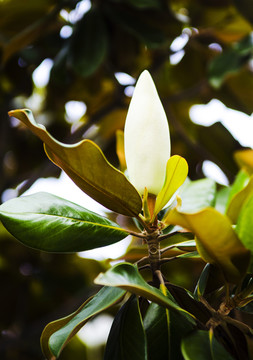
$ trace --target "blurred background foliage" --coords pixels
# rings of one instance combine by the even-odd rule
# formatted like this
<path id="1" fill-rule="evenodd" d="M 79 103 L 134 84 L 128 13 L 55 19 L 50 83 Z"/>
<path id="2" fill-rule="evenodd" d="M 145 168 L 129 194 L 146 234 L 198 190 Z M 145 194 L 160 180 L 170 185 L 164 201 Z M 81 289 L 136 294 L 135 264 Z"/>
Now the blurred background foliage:
<path id="1" fill-rule="evenodd" d="M 253 5 L 251 0 L 78 0 L 0 0 L 0 191 L 3 200 L 7 199 L 6 190 L 18 187 L 15 195 L 20 195 L 40 177 L 59 176 L 59 170 L 46 159 L 40 141 L 13 119 L 9 119 L 7 113 L 11 109 L 27 107 L 32 109 L 38 122 L 45 124 L 50 132 L 59 140 L 70 144 L 85 138 L 93 139 L 103 150 L 110 161 L 118 167 L 118 162 L 115 150 L 115 132 L 123 128 L 127 109 L 135 80 L 143 69 L 148 69 L 153 77 L 169 119 L 172 142 L 172 154 L 179 154 L 186 158 L 189 164 L 191 180 L 203 177 L 202 167 L 203 161 L 210 160 L 219 166 L 231 182 L 238 170 L 232 153 L 242 147 L 219 121 L 208 127 L 197 125 L 190 120 L 189 111 L 194 104 L 205 104 L 215 98 L 230 108 L 241 111 L 249 115 L 253 112 L 253 67 L 252 63 L 253 43 L 252 25 L 253 21 Z M 0 359 L 43 359 L 39 344 L 39 336 L 46 323 L 73 311 L 97 289 L 91 284 L 95 276 L 108 267 L 108 263 L 79 258 L 77 255 L 59 255 L 40 253 L 22 246 L 14 240 L 1 227 L 0 234 L 0 276 L 1 280 Z M 169 268 L 171 281 L 191 289 L 194 285 L 194 280 L 203 264 L 198 261 L 183 260 Z M 101 350 L 88 349 L 77 337 L 62 354 L 62 359 L 101 359 Z M 79 116 L 68 116 L 68 106 L 78 104 L 72 101 L 80 101 L 83 109 Z M 49 79 L 42 72 L 42 84 L 36 83 L 36 70 L 51 67 Z"/>

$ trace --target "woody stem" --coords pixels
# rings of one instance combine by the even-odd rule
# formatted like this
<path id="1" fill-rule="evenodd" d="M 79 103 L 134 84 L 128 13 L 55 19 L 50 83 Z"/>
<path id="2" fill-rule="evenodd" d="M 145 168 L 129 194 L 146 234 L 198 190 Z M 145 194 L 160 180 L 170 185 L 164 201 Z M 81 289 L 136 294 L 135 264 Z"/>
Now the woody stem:
<path id="1" fill-rule="evenodd" d="M 160 243 L 157 236 L 150 236 L 147 240 L 148 250 L 150 267 L 152 272 L 153 279 L 155 282 L 157 277 L 156 275 L 156 271 L 161 269 L 160 268 L 161 253 L 160 250 Z"/>

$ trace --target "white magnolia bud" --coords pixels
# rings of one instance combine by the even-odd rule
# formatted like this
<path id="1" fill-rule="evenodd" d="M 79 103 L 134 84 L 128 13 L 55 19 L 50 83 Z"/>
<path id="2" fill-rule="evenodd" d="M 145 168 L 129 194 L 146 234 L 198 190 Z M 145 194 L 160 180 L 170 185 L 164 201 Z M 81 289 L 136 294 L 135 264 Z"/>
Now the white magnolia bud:
<path id="1" fill-rule="evenodd" d="M 149 72 L 146 69 L 140 76 L 137 82 L 131 101 L 126 119 L 124 132 L 125 146 L 125 154 L 129 178 L 131 182 L 142 196 L 145 186 L 149 193 L 156 195 L 159 193 L 163 186 L 165 179 L 167 161 L 170 157 L 170 134 L 166 115 L 157 92 L 156 88 Z"/>

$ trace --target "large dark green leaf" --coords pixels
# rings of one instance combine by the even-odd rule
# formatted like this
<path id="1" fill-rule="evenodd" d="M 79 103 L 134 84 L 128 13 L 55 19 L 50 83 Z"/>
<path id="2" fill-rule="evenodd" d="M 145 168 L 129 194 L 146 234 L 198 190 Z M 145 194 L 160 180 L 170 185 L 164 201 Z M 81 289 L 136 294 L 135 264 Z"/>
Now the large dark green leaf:
<path id="1" fill-rule="evenodd" d="M 96 315 L 110 307 L 119 301 L 126 291 L 116 288 L 104 287 L 93 297 L 89 299 L 76 311 L 70 315 L 61 319 L 52 322 L 47 325 L 44 330 L 41 337 L 41 346 L 44 354 L 48 360 L 58 356 L 70 340 L 90 318 Z"/>
<path id="2" fill-rule="evenodd" d="M 85 14 L 81 20 L 77 23 L 70 41 L 69 56 L 69 63 L 77 74 L 85 77 L 94 73 L 105 58 L 108 46 L 107 31 L 103 18 L 98 8 L 93 8 Z"/>
<path id="3" fill-rule="evenodd" d="M 136 296 L 131 296 L 130 298 L 124 305 L 117 314 L 114 320 L 108 339 L 104 356 L 104 360 L 147 360 L 147 344 L 146 335 L 144 331 L 142 319 L 140 312 L 139 304 Z"/>
<path id="4" fill-rule="evenodd" d="M 45 143 L 45 149 L 48 156 L 57 166 L 61 167 L 76 184 L 83 191 L 109 209 L 127 216 L 135 216 L 139 214 L 142 208 L 142 202 L 140 196 L 137 191 L 127 179 L 124 174 L 112 166 L 106 159 L 100 148 L 96 144 L 89 140 L 85 140 L 73 145 L 67 145 L 59 142 L 52 137 L 46 130 L 44 126 L 36 123 L 30 110 L 25 109 L 21 110 L 16 110 L 9 112 L 9 115 L 15 117 L 24 123 L 36 135 Z"/>
<path id="5" fill-rule="evenodd" d="M 119 287 L 137 295 L 142 296 L 164 307 L 168 308 L 172 310 L 181 312 L 183 314 L 193 323 L 195 323 L 194 317 L 186 311 L 181 308 L 177 305 L 171 300 L 167 297 L 158 289 L 147 284 L 140 274 L 135 266 L 129 263 L 121 263 L 116 265 L 103 274 L 102 273 L 95 279 L 95 283 L 107 286 L 112 286 Z"/>
<path id="6" fill-rule="evenodd" d="M 68 201 L 48 193 L 37 193 L 37 194 L 16 198 L 8 201 L 0 206 L 0 218 L 6 229 L 25 245 L 38 249 L 51 252 L 74 252 L 92 249 L 114 243 L 129 235 L 115 223 L 99 215 Z"/>
<path id="7" fill-rule="evenodd" d="M 216 340 L 211 331 L 209 332 L 207 331 L 197 330 L 184 338 L 182 342 L 182 352 L 185 360 L 233 360 L 232 356 L 228 353 L 222 345 Z"/>
<path id="8" fill-rule="evenodd" d="M 151 303 L 148 309 L 144 319 L 144 327 L 146 332 L 148 344 L 148 350 L 149 360 L 163 360 L 169 358 L 169 354 L 170 344 L 169 345 L 170 334 L 169 315 L 168 310 L 154 303 Z"/>
<path id="9" fill-rule="evenodd" d="M 182 338 L 192 331 L 194 328 L 193 324 L 189 322 L 187 318 L 183 316 L 179 313 L 173 312 L 170 311 L 170 345 L 171 343 L 170 352 L 170 358 L 171 360 L 175 359 L 179 360 L 183 359 L 183 357 L 181 351 L 181 344 Z"/>
<path id="10" fill-rule="evenodd" d="M 144 325 L 147 336 L 148 342 L 149 359 L 152 360 L 175 359 L 179 360 L 183 359 L 181 352 L 181 341 L 184 336 L 194 329 L 194 325 L 184 316 L 180 313 L 168 310 L 154 303 L 151 303 L 148 309 L 144 319 Z M 159 349 L 159 352 L 156 350 Z"/>

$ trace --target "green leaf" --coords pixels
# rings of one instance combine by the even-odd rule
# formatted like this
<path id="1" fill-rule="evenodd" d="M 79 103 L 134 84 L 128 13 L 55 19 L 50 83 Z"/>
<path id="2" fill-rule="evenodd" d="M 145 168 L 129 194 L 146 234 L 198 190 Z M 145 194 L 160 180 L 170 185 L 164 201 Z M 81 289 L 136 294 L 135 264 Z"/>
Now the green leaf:
<path id="1" fill-rule="evenodd" d="M 137 295 L 142 296 L 160 305 L 175 311 L 178 311 L 182 313 L 194 323 L 194 320 L 192 315 L 177 305 L 169 299 L 159 290 L 147 284 L 140 274 L 135 266 L 129 263 L 121 263 L 116 265 L 103 274 L 99 274 L 97 278 L 95 279 L 95 283 L 102 285 L 119 287 Z"/>
<path id="2" fill-rule="evenodd" d="M 253 209 L 253 196 L 250 196 L 243 206 L 241 211 L 239 215 L 236 227 L 236 232 L 238 236 L 246 248 L 250 250 L 252 254 L 253 252 L 253 223 L 252 219 Z"/>
<path id="3" fill-rule="evenodd" d="M 50 160 L 65 171 L 70 178 L 75 182 L 78 187 L 94 199 L 111 210 L 127 216 L 136 216 L 141 212 L 142 206 L 142 202 L 139 194 L 123 173 L 112 166 L 106 159 L 100 148 L 96 144 L 89 140 L 85 140 L 73 145 L 67 145 L 59 142 L 52 137 L 46 130 L 44 126 L 36 123 L 30 110 L 25 109 L 10 111 L 9 115 L 17 118 L 28 127 L 36 135 L 45 143 L 45 150 Z"/>
<path id="4" fill-rule="evenodd" d="M 169 358 L 169 351 L 170 347 L 169 340 L 169 334 L 170 330 L 169 326 L 169 319 L 168 310 L 160 306 L 155 303 L 151 303 L 149 306 L 144 319 L 144 326 L 148 342 L 148 352 L 149 360 L 163 360 Z"/>
<path id="5" fill-rule="evenodd" d="M 249 263 L 249 258 L 250 254 L 240 241 L 232 227 L 231 223 L 227 217 L 221 214 L 213 208 L 207 208 L 195 213 L 186 213 L 179 211 L 175 208 L 168 213 L 165 220 L 167 224 L 179 225 L 193 232 L 196 236 L 196 243 L 198 251 L 203 260 L 209 263 L 212 263 L 220 267 L 225 277 L 228 282 L 237 283 L 246 273 Z"/>
<path id="6" fill-rule="evenodd" d="M 243 65 L 249 61 L 252 55 L 253 40 L 253 36 L 250 32 L 250 34 L 231 47 L 225 50 L 219 55 L 212 60 L 209 65 L 209 81 L 212 86 L 216 88 L 220 87 L 228 74 L 236 73 Z"/>
<path id="7" fill-rule="evenodd" d="M 155 207 L 153 218 L 158 214 L 169 201 L 172 197 L 176 191 L 184 182 L 187 176 L 188 172 L 188 165 L 185 159 L 178 155 L 174 155 L 168 160 L 166 168 L 166 175 L 165 182 L 162 188 L 157 197 Z"/>
<path id="8" fill-rule="evenodd" d="M 227 206 L 228 200 L 230 194 L 230 190 L 232 190 L 227 186 L 223 186 L 217 191 L 215 199 L 215 209 L 220 212 L 220 213 L 225 214 Z"/>
<path id="9" fill-rule="evenodd" d="M 229 197 L 228 202 L 229 203 L 234 196 L 235 195 L 245 187 L 248 183 L 250 178 L 246 171 L 242 170 L 240 170 L 236 176 L 236 177 L 230 189 Z"/>
<path id="10" fill-rule="evenodd" d="M 181 345 L 183 355 L 185 360 L 233 360 L 233 358 L 225 349 L 216 339 L 213 335 L 211 331 L 196 330 L 198 331 L 193 332 L 187 336 L 182 340 L 182 347 Z"/>
<path id="11" fill-rule="evenodd" d="M 48 360 L 54 359 L 54 357 L 58 357 L 63 349 L 71 339 L 85 324 L 89 319 L 112 306 L 121 299 L 125 292 L 122 290 L 117 288 L 103 287 L 95 296 L 89 299 L 75 312 L 68 316 L 50 323 L 45 328 L 41 336 L 41 346 L 44 354 Z"/>
<path id="12" fill-rule="evenodd" d="M 228 217 L 229 217 L 233 224 L 236 224 L 239 214 L 244 204 L 247 200 L 248 198 L 252 196 L 253 192 L 253 177 L 251 177 L 246 187 L 244 188 L 233 196 L 228 206 L 226 213 Z"/>
<path id="13" fill-rule="evenodd" d="M 215 182 L 211 179 L 206 178 L 199 180 L 189 182 L 184 186 L 180 195 L 182 201 L 181 212 L 196 212 L 202 209 L 213 205 L 214 203 L 216 190 L 216 186 Z"/>
<path id="14" fill-rule="evenodd" d="M 88 250 L 118 242 L 129 234 L 115 223 L 99 215 L 73 203 L 48 193 L 38 193 L 32 195 L 11 199 L 0 206 L 0 219 L 8 231 L 24 244 L 30 247 L 50 252 L 72 252 Z"/>
<path id="15" fill-rule="evenodd" d="M 175 359 L 179 360 L 183 359 L 183 357 L 181 351 L 181 346 L 182 338 L 184 337 L 193 330 L 195 329 L 195 328 L 192 323 L 189 322 L 185 317 L 178 313 L 174 312 L 170 312 L 170 342 L 171 346 L 170 351 L 170 358 L 171 360 Z"/>
<path id="16" fill-rule="evenodd" d="M 104 356 L 104 360 L 148 360 L 147 351 L 147 342 L 146 335 L 144 329 L 138 301 L 136 296 L 131 296 L 129 299 L 119 311 L 116 316 L 113 323 L 108 339 L 106 347 Z"/>
<path id="17" fill-rule="evenodd" d="M 209 278 L 211 267 L 213 265 L 207 263 L 203 270 L 201 274 L 194 292 L 194 295 L 198 298 L 196 299 L 200 299 L 200 297 L 204 295 L 206 288 L 207 283 Z"/>
<path id="18" fill-rule="evenodd" d="M 175 359 L 179 360 L 183 359 L 181 352 L 181 341 L 184 336 L 194 329 L 194 325 L 184 316 L 177 312 L 170 311 L 154 303 L 151 303 L 144 318 L 144 325 L 148 341 L 148 349 L 149 359 L 152 360 Z"/>
<path id="19" fill-rule="evenodd" d="M 94 73 L 104 60 L 106 56 L 108 48 L 108 40 L 107 31 L 103 17 L 97 7 L 92 7 L 75 26 L 74 31 L 70 39 L 68 62 L 76 73 L 81 76 L 86 77 Z"/>
<path id="20" fill-rule="evenodd" d="M 105 12 L 112 22 L 114 22 L 124 30 L 132 35 L 145 44 L 148 48 L 154 49 L 159 47 L 168 41 L 168 39 L 165 35 L 163 31 L 155 24 L 153 26 L 153 20 L 150 14 L 142 12 L 144 10 L 134 11 L 135 9 L 128 7 L 116 6 L 112 6 L 109 2 L 104 9 Z M 172 21 L 174 19 L 168 18 Z"/>

